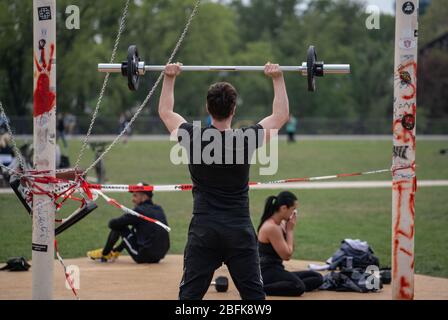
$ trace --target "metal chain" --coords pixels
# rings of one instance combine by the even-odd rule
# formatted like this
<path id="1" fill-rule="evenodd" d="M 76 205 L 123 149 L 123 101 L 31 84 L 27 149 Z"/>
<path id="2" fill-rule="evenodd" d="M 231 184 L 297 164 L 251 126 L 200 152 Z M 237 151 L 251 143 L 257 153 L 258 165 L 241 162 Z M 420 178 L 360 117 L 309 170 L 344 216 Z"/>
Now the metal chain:
<path id="1" fill-rule="evenodd" d="M 0 117 L 3 117 L 5 120 L 5 124 L 12 143 L 14 151 L 19 161 L 20 166 L 22 170 L 26 170 L 25 163 L 23 159 L 23 157 L 18 147 L 10 126 L 10 125 L 2 104 L 0 100 Z"/>
<path id="2" fill-rule="evenodd" d="M 8 173 L 12 173 L 20 178 L 25 177 L 25 175 L 13 169 L 6 166 L 1 163 L 0 164 L 0 168 L 2 168 L 4 170 L 10 172 Z"/>
<path id="3" fill-rule="evenodd" d="M 83 156 L 88 144 L 90 136 L 98 114 L 102 101 L 109 79 L 110 73 L 106 73 L 101 90 L 97 102 L 94 112 L 92 116 L 88 131 L 85 137 L 74 168 L 77 170 L 79 167 L 80 162 Z M 115 59 L 117 50 L 120 42 L 121 37 L 126 25 L 126 20 L 128 13 L 130 0 L 127 0 L 123 10 L 117 35 L 112 53 L 110 59 L 110 63 L 113 63 Z"/>
<path id="4" fill-rule="evenodd" d="M 98 158 L 83 172 L 83 176 L 84 175 L 98 164 L 104 157 L 116 144 L 121 138 L 125 134 L 135 121 L 143 109 L 147 104 L 151 98 L 158 86 L 161 80 L 163 79 L 164 73 L 162 72 L 153 86 L 147 96 L 143 102 L 139 107 L 131 119 L 126 126 L 121 132 L 114 140 Z M 172 63 L 173 60 L 185 38 L 190 26 L 193 19 L 196 15 L 202 0 L 197 0 L 197 1 L 181 35 L 167 63 L 168 64 Z"/>

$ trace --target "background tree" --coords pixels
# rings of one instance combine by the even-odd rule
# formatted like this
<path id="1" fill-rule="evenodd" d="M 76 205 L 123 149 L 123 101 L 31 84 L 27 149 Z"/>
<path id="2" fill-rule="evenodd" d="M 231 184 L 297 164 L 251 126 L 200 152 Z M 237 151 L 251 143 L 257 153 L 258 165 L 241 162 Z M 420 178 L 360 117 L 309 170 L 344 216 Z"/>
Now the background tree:
<path id="1" fill-rule="evenodd" d="M 393 94 L 393 59 L 395 18 L 389 15 L 381 15 L 381 30 L 366 30 L 365 4 L 356 0 L 324 0 L 314 1 L 292 0 L 241 0 L 213 1 L 204 1 L 175 60 L 188 64 L 236 64 L 262 65 L 268 61 L 289 65 L 297 65 L 305 61 L 307 48 L 311 44 L 316 46 L 318 57 L 328 63 L 350 63 L 353 69 L 350 76 L 328 76 L 318 82 L 318 92 L 313 94 L 306 91 L 306 79 L 299 75 L 287 73 L 286 77 L 292 112 L 302 118 L 331 119 L 335 121 L 351 119 L 364 131 L 371 119 L 391 119 Z M 89 115 L 95 106 L 104 75 L 97 72 L 97 63 L 109 61 L 125 1 L 58 0 L 57 30 L 58 36 L 57 62 L 58 111 L 66 111 L 79 115 Z M 32 102 L 32 1 L 0 0 L 0 96 L 10 115 L 31 116 Z M 142 56 L 148 64 L 165 64 L 190 14 L 194 0 L 132 0 L 127 23 L 115 61 L 120 62 L 126 59 L 127 46 L 136 43 Z M 272 87 L 268 79 L 257 73 L 186 73 L 179 77 L 176 88 L 177 109 L 191 119 L 195 117 L 205 118 L 205 94 L 210 83 L 217 81 L 230 81 L 236 86 L 240 94 L 237 118 L 256 121 L 270 111 L 272 100 Z M 446 107 L 447 55 L 446 48 L 426 54 L 424 59 L 420 57 L 419 92 L 420 120 L 425 117 L 448 118 Z M 127 90 L 126 80 L 117 74 L 112 76 L 103 101 L 99 122 L 114 118 L 124 111 L 133 111 L 143 100 L 159 74 L 151 73 L 141 78 L 140 91 L 131 93 Z M 442 0 L 434 0 L 420 20 L 420 46 L 425 44 L 448 31 L 448 8 Z M 80 8 L 81 26 L 80 30 L 67 30 L 65 26 L 65 7 L 72 3 Z M 158 91 L 143 114 L 155 116 Z"/>

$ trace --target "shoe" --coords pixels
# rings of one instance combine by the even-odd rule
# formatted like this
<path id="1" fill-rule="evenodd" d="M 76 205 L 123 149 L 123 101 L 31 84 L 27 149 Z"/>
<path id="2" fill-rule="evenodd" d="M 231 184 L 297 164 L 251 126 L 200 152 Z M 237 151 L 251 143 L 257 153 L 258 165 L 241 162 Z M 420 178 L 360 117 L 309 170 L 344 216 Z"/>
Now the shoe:
<path id="1" fill-rule="evenodd" d="M 87 256 L 93 260 L 99 260 L 102 262 L 106 262 L 112 259 L 112 252 L 107 255 L 103 255 L 103 249 L 101 248 L 99 249 L 98 249 L 90 251 L 87 252 Z"/>
<path id="2" fill-rule="evenodd" d="M 110 261 L 115 261 L 121 254 L 121 252 L 117 251 L 113 251 L 109 254 L 110 256 Z"/>

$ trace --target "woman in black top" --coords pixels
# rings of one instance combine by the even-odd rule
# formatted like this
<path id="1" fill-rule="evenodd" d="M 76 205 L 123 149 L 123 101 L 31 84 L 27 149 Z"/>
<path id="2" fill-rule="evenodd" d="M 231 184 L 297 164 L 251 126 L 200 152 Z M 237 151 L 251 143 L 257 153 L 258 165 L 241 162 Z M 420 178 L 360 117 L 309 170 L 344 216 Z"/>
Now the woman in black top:
<path id="1" fill-rule="evenodd" d="M 306 271 L 290 272 L 286 270 L 283 265 L 283 260 L 289 260 L 293 254 L 294 248 L 294 228 L 296 224 L 298 203 L 297 198 L 292 192 L 285 191 L 276 196 L 271 196 L 267 198 L 264 211 L 258 230 L 258 239 L 259 245 L 260 263 L 264 286 L 264 290 L 267 295 L 276 296 L 300 296 L 306 291 L 311 291 L 317 289 L 322 283 L 322 275 L 313 271 Z"/>

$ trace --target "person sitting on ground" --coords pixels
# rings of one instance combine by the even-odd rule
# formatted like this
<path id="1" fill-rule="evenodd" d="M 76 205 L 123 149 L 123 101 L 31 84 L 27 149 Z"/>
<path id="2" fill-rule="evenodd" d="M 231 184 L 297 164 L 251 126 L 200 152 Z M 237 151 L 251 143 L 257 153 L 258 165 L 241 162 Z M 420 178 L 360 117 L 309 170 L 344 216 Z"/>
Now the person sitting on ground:
<path id="1" fill-rule="evenodd" d="M 12 163 L 15 156 L 12 146 L 10 144 L 10 137 L 8 133 L 3 133 L 3 135 L 0 128 L 0 163 L 4 166 L 8 166 Z"/>
<path id="2" fill-rule="evenodd" d="M 87 252 L 87 256 L 94 260 L 98 260 L 105 262 L 116 259 L 125 248 L 136 263 L 157 263 L 164 258 L 169 249 L 170 245 L 169 235 L 167 231 L 155 224 L 151 223 L 129 214 L 124 214 L 117 218 L 110 220 L 109 224 L 110 232 L 106 244 L 104 248 Z M 135 205 L 134 211 L 161 222 L 168 225 L 167 220 L 162 207 L 153 203 L 153 192 L 132 192 L 132 200 Z M 120 244 L 114 247 L 120 238 L 122 239 Z M 138 185 L 148 185 L 143 182 Z"/>
<path id="3" fill-rule="evenodd" d="M 283 260 L 288 260 L 292 257 L 294 249 L 294 229 L 296 224 L 298 205 L 297 197 L 292 193 L 288 191 L 284 191 L 276 196 L 271 196 L 267 198 L 264 210 L 258 230 L 258 237 L 261 271 L 266 295 L 275 296 L 300 296 L 306 291 L 311 291 L 320 287 L 323 282 L 323 278 L 321 274 L 313 271 L 304 271 L 290 272 L 284 269 Z"/>

